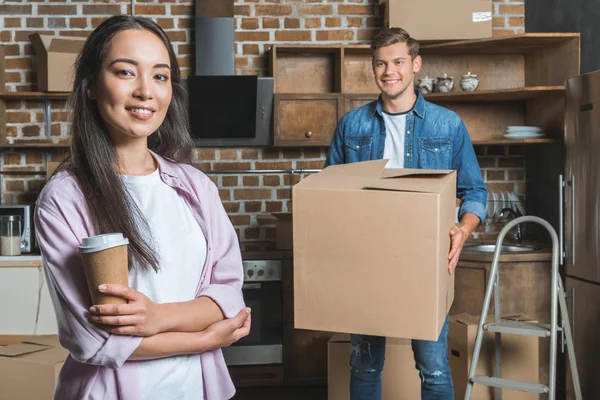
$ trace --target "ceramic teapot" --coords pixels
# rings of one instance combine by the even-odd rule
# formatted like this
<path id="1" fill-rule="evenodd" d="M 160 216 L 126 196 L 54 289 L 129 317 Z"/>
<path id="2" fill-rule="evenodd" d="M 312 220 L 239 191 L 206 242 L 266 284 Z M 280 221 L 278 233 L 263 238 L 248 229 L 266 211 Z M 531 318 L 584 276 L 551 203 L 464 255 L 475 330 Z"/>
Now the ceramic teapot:
<path id="1" fill-rule="evenodd" d="M 479 82 L 478 75 L 474 74 L 471 74 L 471 72 L 467 72 L 469 73 L 465 75 L 461 75 L 461 78 L 460 85 L 463 91 L 468 92 L 474 91 L 478 88 L 479 84 Z"/>
<path id="2" fill-rule="evenodd" d="M 428 94 L 433 92 L 434 88 L 434 79 L 427 76 L 426 77 L 418 79 L 418 82 L 417 87 L 423 95 L 424 94 Z"/>
<path id="3" fill-rule="evenodd" d="M 443 77 L 438 77 L 437 80 L 436 85 L 437 92 L 448 93 L 452 91 L 454 86 L 454 82 L 452 77 L 447 75 L 445 73 Z"/>

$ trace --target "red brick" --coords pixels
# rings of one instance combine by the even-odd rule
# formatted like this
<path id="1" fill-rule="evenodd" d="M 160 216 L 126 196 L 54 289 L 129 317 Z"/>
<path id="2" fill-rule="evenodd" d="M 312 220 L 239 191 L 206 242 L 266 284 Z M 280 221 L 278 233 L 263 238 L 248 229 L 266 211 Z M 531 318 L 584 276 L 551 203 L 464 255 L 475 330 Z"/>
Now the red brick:
<path id="1" fill-rule="evenodd" d="M 172 5 L 171 8 L 171 15 L 178 15 L 193 16 L 193 7 L 191 6 Z"/>
<path id="2" fill-rule="evenodd" d="M 168 31 L 166 33 L 169 38 L 170 42 L 187 42 L 186 31 Z"/>
<path id="3" fill-rule="evenodd" d="M 6 122 L 9 123 L 26 123 L 31 122 L 31 114 L 28 112 L 7 112 L 6 115 Z"/>
<path id="4" fill-rule="evenodd" d="M 32 13 L 32 6 L 30 5 L 0 5 L 0 15 L 31 15 Z"/>
<path id="5" fill-rule="evenodd" d="M 318 160 L 314 160 L 316 161 L 297 161 L 296 164 L 296 168 L 299 169 L 322 169 L 324 166 L 324 161 Z"/>
<path id="6" fill-rule="evenodd" d="M 262 210 L 262 202 L 260 201 L 246 201 L 244 204 L 244 211 L 248 213 L 254 213 L 261 212 Z"/>
<path id="7" fill-rule="evenodd" d="M 350 30 L 330 30 L 326 31 L 316 31 L 316 39 L 320 41 L 349 41 L 354 39 L 354 32 Z"/>
<path id="8" fill-rule="evenodd" d="M 41 190 L 45 184 L 45 180 L 33 179 L 32 180 L 28 180 L 27 183 L 28 192 L 37 192 L 41 191 Z"/>
<path id="9" fill-rule="evenodd" d="M 280 28 L 280 22 L 278 18 L 263 18 L 262 22 L 263 26 L 263 29 L 276 29 Z"/>
<path id="10" fill-rule="evenodd" d="M 499 13 L 505 15 L 524 15 L 525 11 L 524 4 L 500 4 L 499 7 Z"/>
<path id="11" fill-rule="evenodd" d="M 251 14 L 251 7 L 246 5 L 242 6 L 235 6 L 234 9 L 234 14 L 237 16 L 250 16 Z"/>
<path id="12" fill-rule="evenodd" d="M 503 170 L 486 170 L 486 181 L 501 181 L 505 180 L 505 171 Z"/>
<path id="13" fill-rule="evenodd" d="M 77 15 L 77 7 L 74 5 L 38 5 L 38 10 L 37 15 L 59 15 L 63 16 L 70 15 Z M 120 13 L 120 6 L 115 6 L 117 7 L 112 9 L 116 11 L 110 14 L 115 14 Z M 87 14 L 85 11 L 85 7 L 95 7 L 93 6 L 84 6 L 84 13 Z"/>
<path id="14" fill-rule="evenodd" d="M 334 18 L 326 18 L 325 22 L 325 26 L 328 27 L 341 27 L 342 23 L 341 18 L 336 17 Z"/>
<path id="15" fill-rule="evenodd" d="M 248 57 L 236 57 L 235 62 L 235 67 L 238 68 L 247 68 L 249 65 L 249 61 Z"/>
<path id="16" fill-rule="evenodd" d="M 19 18 L 4 18 L 4 27 L 7 28 L 20 28 L 21 26 L 21 19 Z"/>
<path id="17" fill-rule="evenodd" d="M 222 160 L 234 160 L 238 159 L 238 150 L 236 149 L 221 149 L 220 151 L 220 155 L 219 159 Z"/>
<path id="18" fill-rule="evenodd" d="M 277 199 L 291 199 L 291 190 L 289 189 L 278 189 L 277 192 Z"/>
<path id="19" fill-rule="evenodd" d="M 234 192 L 234 199 L 236 200 L 271 199 L 272 195 L 271 190 L 267 189 L 235 189 Z"/>
<path id="20" fill-rule="evenodd" d="M 226 212 L 229 213 L 239 212 L 240 208 L 240 202 L 223 202 L 223 206 L 224 206 Z"/>
<path id="21" fill-rule="evenodd" d="M 229 216 L 231 221 L 234 226 L 246 226 L 250 224 L 251 220 L 251 219 L 249 215 L 231 215 Z"/>
<path id="22" fill-rule="evenodd" d="M 27 18 L 26 20 L 26 24 L 27 28 L 39 28 L 43 27 L 44 23 L 43 18 Z"/>
<path id="23" fill-rule="evenodd" d="M 245 44 L 242 46 L 242 50 L 243 54 L 251 54 L 255 55 L 260 54 L 259 47 L 258 45 L 254 44 Z"/>
<path id="24" fill-rule="evenodd" d="M 505 22 L 506 24 L 505 17 L 503 16 L 501 17 L 493 17 L 492 20 L 492 26 L 495 27 L 501 27 L 499 28 L 505 27 Z"/>
<path id="25" fill-rule="evenodd" d="M 338 14 L 343 15 L 373 15 L 373 6 L 355 5 L 338 5 Z"/>
<path id="26" fill-rule="evenodd" d="M 524 17 L 508 17 L 508 26 L 513 27 L 523 27 L 524 25 Z"/>
<path id="27" fill-rule="evenodd" d="M 298 6 L 297 13 L 302 16 L 309 15 L 333 15 L 333 7 L 330 5 L 305 5 L 303 6 Z"/>
<path id="28" fill-rule="evenodd" d="M 269 5 L 261 6 L 257 5 L 255 8 L 255 15 L 260 16 L 276 16 L 289 15 L 292 13 L 292 9 L 291 5 Z"/>
<path id="29" fill-rule="evenodd" d="M 310 29 L 315 28 L 319 28 L 322 26 L 321 23 L 321 19 L 319 18 L 306 18 L 305 21 L 305 28 Z"/>
<path id="30" fill-rule="evenodd" d="M 243 179 L 243 186 L 259 186 L 259 176 L 244 176 Z"/>
<path id="31" fill-rule="evenodd" d="M 18 44 L 12 44 L 10 45 L 4 45 L 3 48 L 5 57 L 6 56 L 19 56 L 21 53 L 20 48 Z"/>
<path id="32" fill-rule="evenodd" d="M 30 125 L 26 126 L 22 126 L 22 132 L 23 136 L 28 137 L 39 137 L 40 135 L 40 127 L 36 125 Z"/>
<path id="33" fill-rule="evenodd" d="M 121 14 L 121 5 L 82 5 L 82 11 L 83 15 L 108 15 Z M 64 15 L 75 15 L 78 13 L 75 11 L 67 13 L 61 13 Z M 136 6 L 136 14 L 137 12 L 139 6 Z M 40 14 L 46 14 L 39 11 L 37 12 Z M 42 6 L 38 6 L 38 9 Z"/>
<path id="34" fill-rule="evenodd" d="M 508 173 L 508 180 L 511 181 L 524 181 L 525 179 L 525 174 L 523 170 L 509 170 Z"/>
<path id="35" fill-rule="evenodd" d="M 164 15 L 166 9 L 164 5 L 142 5 L 136 4 L 135 6 L 135 10 L 136 14 L 141 15 Z"/>
<path id="36" fill-rule="evenodd" d="M 247 31 L 245 32 L 235 32 L 235 38 L 236 42 L 251 41 L 269 41 L 270 36 L 269 32 L 253 31 Z"/>
<path id="37" fill-rule="evenodd" d="M 224 201 L 231 200 L 231 190 L 219 189 L 219 196 L 223 202 Z"/>
<path id="38" fill-rule="evenodd" d="M 241 28 L 244 29 L 254 30 L 259 28 L 259 22 L 258 18 L 243 18 L 241 21 Z"/>
<path id="39" fill-rule="evenodd" d="M 48 18 L 48 27 L 51 28 L 57 29 L 58 28 L 66 28 L 67 26 L 66 22 L 66 18 Z"/>
<path id="40" fill-rule="evenodd" d="M 283 208 L 283 203 L 280 201 L 267 201 L 266 203 L 266 207 L 265 211 L 270 213 L 275 212 L 282 212 Z"/>
<path id="41" fill-rule="evenodd" d="M 371 29 L 362 29 L 358 30 L 356 39 L 360 41 L 371 41 L 377 32 L 377 30 Z"/>
<path id="42" fill-rule="evenodd" d="M 236 176 L 223 176 L 222 179 L 222 185 L 228 187 L 238 186 L 238 177 Z"/>
<path id="43" fill-rule="evenodd" d="M 281 180 L 280 176 L 274 175 L 265 175 L 263 178 L 263 185 L 266 186 L 280 186 L 281 184 Z"/>
<path id="44" fill-rule="evenodd" d="M 69 27 L 72 28 L 77 28 L 82 29 L 87 27 L 87 19 L 85 18 L 70 18 L 69 21 Z"/>
<path id="45" fill-rule="evenodd" d="M 295 29 L 300 28 L 300 19 L 296 18 L 285 18 L 284 23 L 285 28 L 288 29 Z"/>
<path id="46" fill-rule="evenodd" d="M 8 180 L 5 182 L 6 190 L 9 192 L 23 192 L 25 191 L 24 182 L 21 180 Z"/>
<path id="47" fill-rule="evenodd" d="M 188 45 L 180 44 L 177 47 L 177 53 L 180 55 L 188 55 L 193 53 L 194 49 L 192 45 Z"/>
<path id="48" fill-rule="evenodd" d="M 275 39 L 278 41 L 288 41 L 292 42 L 307 41 L 312 41 L 311 35 L 311 31 L 289 31 L 281 30 L 275 32 Z"/>
<path id="49" fill-rule="evenodd" d="M 244 237 L 246 240 L 251 239 L 255 240 L 260 238 L 260 229 L 257 227 L 253 227 L 249 228 L 245 228 L 244 231 Z"/>
<path id="50" fill-rule="evenodd" d="M 5 153 L 4 156 L 4 164 L 7 165 L 20 165 L 21 163 L 21 154 L 13 153 Z"/>

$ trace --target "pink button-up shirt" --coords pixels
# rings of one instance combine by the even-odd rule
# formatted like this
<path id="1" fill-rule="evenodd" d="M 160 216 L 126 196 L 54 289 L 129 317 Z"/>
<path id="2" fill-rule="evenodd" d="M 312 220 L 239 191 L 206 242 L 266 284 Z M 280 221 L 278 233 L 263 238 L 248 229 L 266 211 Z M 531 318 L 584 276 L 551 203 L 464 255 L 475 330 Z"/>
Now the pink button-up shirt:
<path id="1" fill-rule="evenodd" d="M 75 178 L 66 171 L 61 171 L 48 181 L 36 203 L 35 214 L 36 235 L 43 259 L 44 269 L 58 324 L 60 342 L 70 353 L 59 374 L 55 396 L 59 400 L 140 400 L 137 361 L 127 361 L 141 342 L 141 337 L 110 334 L 92 324 L 86 316 L 92 303 L 88 290 L 81 259 L 76 250 L 84 238 L 96 234 L 82 193 Z M 153 153 L 158 163 L 161 178 L 168 185 L 174 188 L 190 207 L 207 240 L 207 257 L 200 280 L 197 285 L 196 296 L 207 296 L 214 300 L 229 319 L 245 307 L 241 289 L 243 280 L 242 260 L 237 236 L 221 203 L 216 186 L 201 172 L 192 166 L 171 162 Z M 217 349 L 200 354 L 204 386 L 204 396 L 206 400 L 230 399 L 235 393 L 221 350 Z"/>

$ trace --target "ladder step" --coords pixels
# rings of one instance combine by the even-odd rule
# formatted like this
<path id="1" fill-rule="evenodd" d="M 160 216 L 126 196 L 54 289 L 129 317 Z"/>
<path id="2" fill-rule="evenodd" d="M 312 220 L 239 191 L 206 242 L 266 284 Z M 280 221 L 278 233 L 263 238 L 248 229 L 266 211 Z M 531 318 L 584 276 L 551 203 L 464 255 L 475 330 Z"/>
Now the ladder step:
<path id="1" fill-rule="evenodd" d="M 494 332 L 528 336 L 545 337 L 549 337 L 551 333 L 549 324 L 544 324 L 516 321 L 503 321 L 497 324 L 484 324 L 483 329 L 490 332 Z M 563 329 L 557 326 L 557 331 L 561 331 Z"/>
<path id="2" fill-rule="evenodd" d="M 541 394 L 548 393 L 549 389 L 547 385 L 535 383 L 512 380 L 494 377 L 484 376 L 476 376 L 470 379 L 472 383 L 504 389 L 521 391 Z"/>

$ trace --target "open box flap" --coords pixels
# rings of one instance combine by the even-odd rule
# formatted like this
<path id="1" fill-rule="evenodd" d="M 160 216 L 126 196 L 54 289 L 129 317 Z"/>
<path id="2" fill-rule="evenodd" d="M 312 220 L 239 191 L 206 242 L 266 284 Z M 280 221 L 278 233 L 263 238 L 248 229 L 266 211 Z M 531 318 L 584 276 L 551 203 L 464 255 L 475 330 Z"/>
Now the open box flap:
<path id="1" fill-rule="evenodd" d="M 0 356 L 9 357 L 18 357 L 27 354 L 34 353 L 39 351 L 43 351 L 51 348 L 52 346 L 30 343 L 21 342 L 21 343 L 0 347 Z"/>

